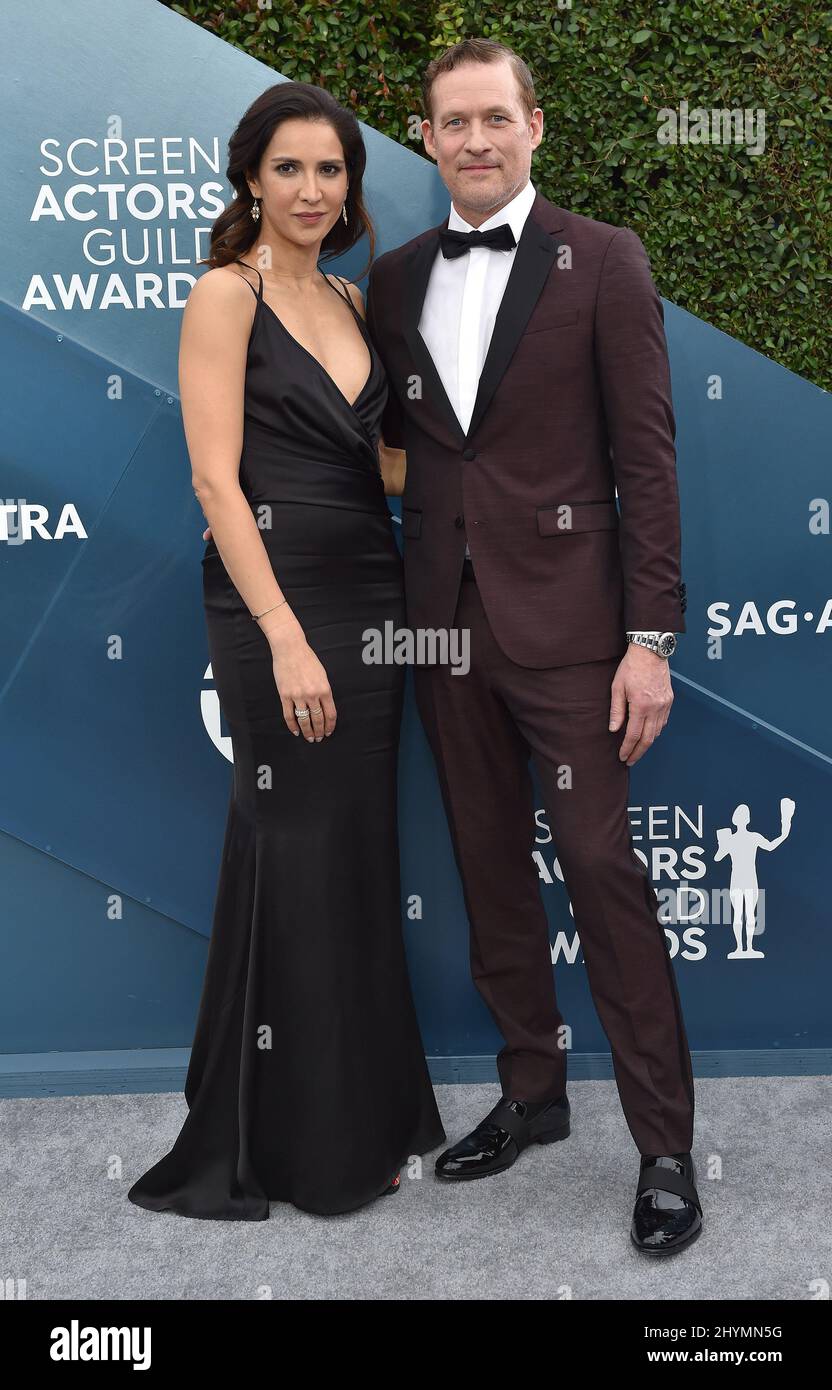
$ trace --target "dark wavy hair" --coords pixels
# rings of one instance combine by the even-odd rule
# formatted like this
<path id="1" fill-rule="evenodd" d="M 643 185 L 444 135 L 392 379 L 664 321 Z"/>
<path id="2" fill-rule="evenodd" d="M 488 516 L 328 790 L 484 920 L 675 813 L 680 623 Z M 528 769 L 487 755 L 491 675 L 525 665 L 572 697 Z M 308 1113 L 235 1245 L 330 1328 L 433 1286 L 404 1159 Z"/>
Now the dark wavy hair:
<path id="1" fill-rule="evenodd" d="M 366 234 L 369 241 L 369 258 L 357 279 L 361 279 L 372 261 L 375 244 L 374 229 L 363 201 L 362 183 L 366 162 L 366 150 L 358 121 L 352 112 L 344 108 L 323 88 L 303 82 L 285 81 L 270 87 L 259 96 L 244 114 L 229 141 L 226 177 L 237 194 L 212 225 L 208 257 L 198 263 L 214 268 L 229 264 L 244 255 L 257 239 L 259 226 L 250 216 L 254 200 L 246 177 L 257 177 L 261 161 L 275 130 L 281 122 L 293 118 L 327 122 L 334 128 L 343 149 L 348 179 L 346 206 L 348 224 L 340 216 L 322 241 L 321 260 L 330 260 L 350 249 Z"/>

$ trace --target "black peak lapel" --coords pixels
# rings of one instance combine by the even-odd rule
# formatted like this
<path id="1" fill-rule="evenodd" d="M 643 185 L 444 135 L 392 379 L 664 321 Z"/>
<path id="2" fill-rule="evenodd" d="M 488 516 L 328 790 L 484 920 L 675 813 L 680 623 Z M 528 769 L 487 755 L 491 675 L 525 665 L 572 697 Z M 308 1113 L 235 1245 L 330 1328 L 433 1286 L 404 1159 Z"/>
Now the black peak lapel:
<path id="1" fill-rule="evenodd" d="M 557 211 L 538 194 L 526 220 L 515 253 L 514 260 L 495 321 L 491 339 L 479 381 L 479 385 L 468 433 L 474 435 L 506 371 L 527 323 L 555 262 L 557 251 L 557 241 L 535 216 L 541 206 Z M 547 218 L 552 232 L 562 225 L 562 218 Z"/>
<path id="2" fill-rule="evenodd" d="M 426 396 L 434 402 L 438 413 L 456 442 L 463 443 L 475 433 L 510 362 L 521 336 L 555 262 L 558 244 L 553 234 L 564 226 L 565 212 L 538 193 L 523 227 L 498 313 L 482 372 L 469 429 L 466 435 L 448 397 L 427 346 L 418 329 L 430 274 L 439 246 L 438 232 L 447 227 L 449 219 L 426 232 L 409 254 L 404 270 L 407 283 L 404 331 L 422 385 L 422 400 Z"/>
<path id="3" fill-rule="evenodd" d="M 407 283 L 404 331 L 417 372 L 421 379 L 422 401 L 427 398 L 435 403 L 437 411 L 455 441 L 464 441 L 465 434 L 446 392 L 427 346 L 418 329 L 430 274 L 439 247 L 438 234 L 440 228 L 436 227 L 426 233 L 409 255 L 404 271 Z M 448 220 L 447 216 L 440 229 L 447 228 Z"/>

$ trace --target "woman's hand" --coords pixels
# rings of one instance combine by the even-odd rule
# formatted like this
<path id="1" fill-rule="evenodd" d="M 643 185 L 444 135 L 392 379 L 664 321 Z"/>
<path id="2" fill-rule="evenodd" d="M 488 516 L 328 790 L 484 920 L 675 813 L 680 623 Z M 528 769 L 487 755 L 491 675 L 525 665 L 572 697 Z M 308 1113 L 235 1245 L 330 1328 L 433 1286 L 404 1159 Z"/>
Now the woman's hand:
<path id="1" fill-rule="evenodd" d="M 406 454 L 404 450 L 386 446 L 380 438 L 378 449 L 380 470 L 384 485 L 384 493 L 389 496 L 401 496 L 404 490 L 406 474 Z"/>
<path id="2" fill-rule="evenodd" d="M 285 723 L 294 735 L 302 734 L 308 742 L 317 742 L 334 732 L 337 714 L 325 669 L 305 638 L 302 628 L 289 607 L 281 602 L 260 626 L 272 648 L 274 678 L 281 701 Z M 297 718 L 295 708 L 309 710 L 310 718 Z M 212 539 L 210 525 L 203 533 L 203 540 Z"/>
<path id="3" fill-rule="evenodd" d="M 285 723 L 293 734 L 302 733 L 308 742 L 317 742 L 334 731 L 336 724 L 336 710 L 325 669 L 301 631 L 296 627 L 289 631 L 267 633 L 272 649 L 274 678 L 281 700 Z M 297 717 L 294 708 L 309 710 L 309 717 Z"/>

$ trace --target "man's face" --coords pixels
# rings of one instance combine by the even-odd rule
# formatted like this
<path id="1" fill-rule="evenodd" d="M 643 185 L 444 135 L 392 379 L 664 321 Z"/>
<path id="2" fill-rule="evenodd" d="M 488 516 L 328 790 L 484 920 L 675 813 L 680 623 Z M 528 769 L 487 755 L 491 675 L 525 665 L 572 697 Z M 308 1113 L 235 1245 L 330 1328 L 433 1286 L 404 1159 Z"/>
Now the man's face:
<path id="1" fill-rule="evenodd" d="M 434 118 L 423 120 L 421 127 L 427 153 L 436 160 L 441 176 L 459 213 L 474 227 L 484 221 L 517 194 L 529 179 L 532 152 L 542 140 L 543 114 L 539 107 L 528 118 L 521 104 L 515 75 L 507 59 L 488 64 L 466 63 L 438 77 L 433 84 L 431 98 Z"/>

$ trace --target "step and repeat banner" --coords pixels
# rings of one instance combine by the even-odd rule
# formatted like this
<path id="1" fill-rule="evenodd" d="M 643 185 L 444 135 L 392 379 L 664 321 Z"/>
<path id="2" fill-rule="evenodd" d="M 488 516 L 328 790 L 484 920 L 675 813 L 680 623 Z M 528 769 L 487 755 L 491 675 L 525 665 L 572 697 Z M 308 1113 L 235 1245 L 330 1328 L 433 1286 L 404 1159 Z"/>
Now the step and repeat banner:
<path id="1" fill-rule="evenodd" d="M 177 395 L 177 352 L 181 313 L 215 218 L 232 192 L 224 180 L 227 138 L 244 110 L 279 75 L 151 0 L 44 7 L 7 0 L 2 17 L 6 83 L 2 161 L 2 435 L 0 439 L 0 728 L 2 732 L 0 1053 L 189 1046 L 202 979 L 232 774 L 229 741 L 211 679 L 201 598 L 202 514 L 193 493 Z M 832 946 L 826 864 L 830 858 L 832 582 L 829 395 L 671 304 L 665 305 L 677 433 L 688 629 L 673 661 L 676 698 L 670 723 L 656 746 L 631 772 L 632 835 L 661 901 L 693 1050 L 737 1054 L 736 1071 L 756 1066 L 749 1052 L 780 1050 L 783 1071 L 812 1066 L 832 1044 L 828 991 Z M 400 762 L 403 924 L 424 1041 L 437 1076 L 484 1074 L 465 1058 L 491 1058 L 501 1041 L 470 980 L 466 918 L 433 764 L 416 714 L 409 675 Z M 449 199 L 430 162 L 366 127 L 368 202 L 383 252 L 444 219 Z M 581 949 L 540 795 L 528 834 L 548 914 L 559 995 L 577 1056 L 608 1050 L 589 995 Z M 354 277 L 365 262 L 361 246 L 333 268 Z"/>

